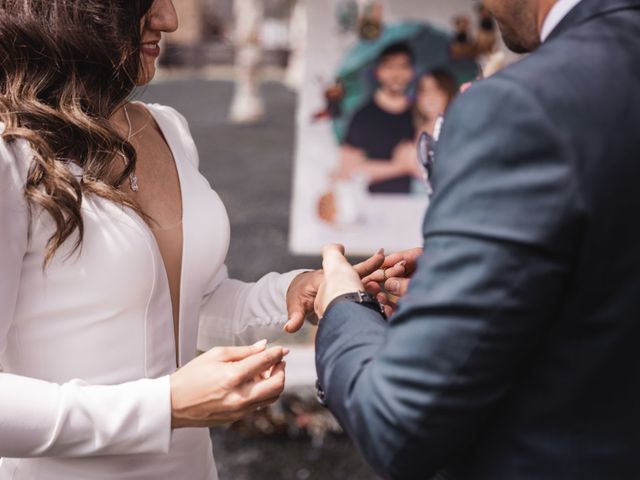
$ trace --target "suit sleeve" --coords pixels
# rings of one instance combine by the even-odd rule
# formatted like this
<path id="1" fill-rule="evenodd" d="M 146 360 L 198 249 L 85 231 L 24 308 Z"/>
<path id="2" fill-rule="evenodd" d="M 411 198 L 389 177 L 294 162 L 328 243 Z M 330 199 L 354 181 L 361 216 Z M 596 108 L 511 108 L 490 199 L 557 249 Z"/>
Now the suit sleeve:
<path id="1" fill-rule="evenodd" d="M 387 479 L 427 479 L 461 455 L 473 444 L 489 415 L 513 383 L 523 363 L 543 337 L 561 307 L 584 217 L 570 151 L 535 99 L 521 87 L 500 77 L 478 83 L 455 103 L 450 112 L 439 145 L 434 175 L 435 194 L 424 224 L 425 253 L 396 316 L 386 326 L 375 313 L 357 305 L 339 304 L 323 318 L 317 340 L 317 368 L 329 407 L 375 469 Z"/>
<path id="2" fill-rule="evenodd" d="M 0 368 L 0 457 L 35 457 L 52 456 L 75 457 L 103 455 L 149 453 L 165 453 L 169 450 L 171 431 L 170 377 L 157 379 L 143 379 L 119 385 L 105 386 L 91 385 L 79 380 L 58 384 L 3 372 Z M 23 193 L 27 162 L 19 163 L 16 144 L 8 145 L 0 140 L 0 353 L 5 349 L 10 336 L 18 296 L 22 294 L 37 295 L 37 292 L 21 292 L 21 277 L 22 263 L 28 247 L 29 214 Z"/>

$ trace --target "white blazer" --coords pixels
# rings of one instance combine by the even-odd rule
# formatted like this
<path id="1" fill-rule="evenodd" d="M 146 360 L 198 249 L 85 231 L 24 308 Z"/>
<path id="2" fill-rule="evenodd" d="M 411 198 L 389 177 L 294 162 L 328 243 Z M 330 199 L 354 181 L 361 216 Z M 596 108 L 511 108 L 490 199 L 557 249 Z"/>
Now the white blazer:
<path id="1" fill-rule="evenodd" d="M 209 480 L 217 478 L 208 429 L 171 430 L 169 375 L 175 370 L 175 346 L 168 280 L 154 236 L 144 222 L 133 211 L 97 197 L 85 197 L 82 208 L 85 230 L 82 250 L 68 257 L 72 242 L 63 245 L 48 268 L 43 270 L 44 248 L 54 228 L 50 216 L 36 210 L 30 219 L 23 192 L 32 152 L 23 140 L 8 144 L 0 140 L 0 366 L 0 480 L 182 479 Z M 291 280 L 300 272 L 269 274 L 253 285 L 229 279 L 224 262 L 229 244 L 229 219 L 221 200 L 198 170 L 198 154 L 185 119 L 170 107 L 147 105 L 165 136 L 176 161 L 182 191 L 184 240 L 180 300 L 179 363 L 183 365 L 195 357 L 197 349 L 205 350 L 217 345 L 247 344 L 279 334 L 287 318 L 285 296 Z"/>

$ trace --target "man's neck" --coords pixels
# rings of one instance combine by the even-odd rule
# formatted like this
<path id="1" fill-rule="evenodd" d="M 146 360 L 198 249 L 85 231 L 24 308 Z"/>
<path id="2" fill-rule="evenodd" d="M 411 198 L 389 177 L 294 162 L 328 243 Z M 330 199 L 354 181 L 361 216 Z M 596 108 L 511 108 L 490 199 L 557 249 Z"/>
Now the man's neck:
<path id="1" fill-rule="evenodd" d="M 409 106 L 409 101 L 406 95 L 402 94 L 395 94 L 379 88 L 374 97 L 375 103 L 383 110 L 389 113 L 396 114 L 405 112 Z"/>

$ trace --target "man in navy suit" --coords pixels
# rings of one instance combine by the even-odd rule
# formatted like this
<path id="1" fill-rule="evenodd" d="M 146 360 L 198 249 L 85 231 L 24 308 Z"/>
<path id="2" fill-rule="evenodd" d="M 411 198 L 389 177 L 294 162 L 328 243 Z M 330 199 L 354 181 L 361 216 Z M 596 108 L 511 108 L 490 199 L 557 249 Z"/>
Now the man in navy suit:
<path id="1" fill-rule="evenodd" d="M 337 246 L 325 249 L 325 282 L 316 301 L 316 311 L 322 318 L 317 338 L 319 394 L 377 472 L 388 479 L 471 479 L 512 480 L 633 479 L 640 475 L 640 260 L 640 0 L 484 0 L 499 22 L 505 41 L 514 51 L 534 53 L 489 79 L 475 83 L 449 110 L 438 147 L 433 179 L 434 196 L 424 223 L 424 252 L 398 310 L 387 323 L 374 300 L 361 293 L 363 286 Z"/>

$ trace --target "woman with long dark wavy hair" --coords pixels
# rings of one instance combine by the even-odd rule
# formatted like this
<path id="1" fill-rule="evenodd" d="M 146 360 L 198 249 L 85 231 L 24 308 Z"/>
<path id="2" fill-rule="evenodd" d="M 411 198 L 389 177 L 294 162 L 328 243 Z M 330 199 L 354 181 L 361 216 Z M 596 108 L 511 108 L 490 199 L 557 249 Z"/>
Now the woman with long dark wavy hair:
<path id="1" fill-rule="evenodd" d="M 208 429 L 202 428 L 232 421 L 276 399 L 284 387 L 284 348 L 267 348 L 261 339 L 298 329 L 311 309 L 321 273 L 270 274 L 251 285 L 229 279 L 224 264 L 229 242 L 229 222 L 222 202 L 198 171 L 198 155 L 184 118 L 171 108 L 128 101 L 133 89 L 152 80 L 162 34 L 178 28 L 172 0 L 0 0 L 0 429 L 0 479 L 216 479 Z"/>

